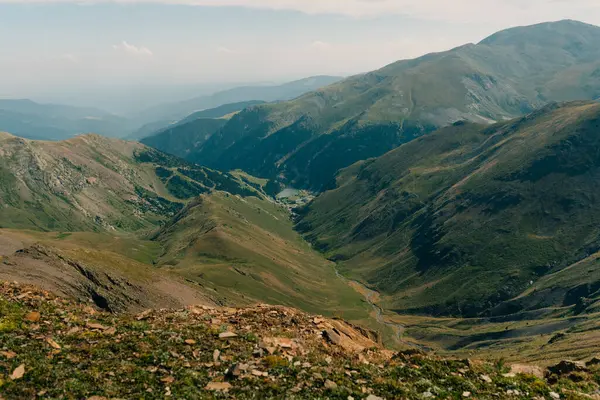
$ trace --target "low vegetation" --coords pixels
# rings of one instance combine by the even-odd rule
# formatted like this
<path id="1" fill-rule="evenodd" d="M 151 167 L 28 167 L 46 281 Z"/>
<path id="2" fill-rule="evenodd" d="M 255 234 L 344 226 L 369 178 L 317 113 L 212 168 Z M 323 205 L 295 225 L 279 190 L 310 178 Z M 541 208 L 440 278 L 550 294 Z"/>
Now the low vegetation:
<path id="1" fill-rule="evenodd" d="M 597 359 L 584 363 L 564 362 L 546 371 L 532 366 L 510 366 L 501 362 L 489 363 L 465 359 L 444 359 L 416 351 L 394 352 L 381 349 L 374 335 L 340 321 L 311 316 L 285 307 L 261 306 L 245 309 L 235 309 L 194 306 L 177 310 L 147 310 L 136 315 L 116 316 L 70 300 L 56 297 L 33 287 L 0 282 L 0 394 L 5 398 L 74 398 L 102 399 L 115 398 L 226 398 L 250 399 L 289 398 L 367 399 L 372 400 L 406 398 L 489 399 L 504 398 L 527 399 L 588 399 L 599 390 L 599 379 Z"/>

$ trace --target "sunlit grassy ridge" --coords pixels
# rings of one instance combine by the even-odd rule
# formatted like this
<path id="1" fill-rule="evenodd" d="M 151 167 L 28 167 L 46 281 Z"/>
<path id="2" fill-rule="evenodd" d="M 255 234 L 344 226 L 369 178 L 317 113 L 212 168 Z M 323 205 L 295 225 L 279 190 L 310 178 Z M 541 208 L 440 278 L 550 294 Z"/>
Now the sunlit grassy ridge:
<path id="1" fill-rule="evenodd" d="M 165 247 L 165 253 L 159 258 L 158 265 L 176 271 L 191 280 L 198 281 L 204 286 L 217 289 L 216 297 L 223 296 L 242 304 L 259 300 L 269 303 L 290 305 L 311 311 L 338 315 L 350 320 L 365 320 L 369 310 L 360 295 L 335 276 L 333 265 L 317 253 L 293 230 L 288 211 L 274 202 L 252 197 L 242 198 L 224 193 L 216 193 L 196 200 L 156 233 L 155 239 Z"/>

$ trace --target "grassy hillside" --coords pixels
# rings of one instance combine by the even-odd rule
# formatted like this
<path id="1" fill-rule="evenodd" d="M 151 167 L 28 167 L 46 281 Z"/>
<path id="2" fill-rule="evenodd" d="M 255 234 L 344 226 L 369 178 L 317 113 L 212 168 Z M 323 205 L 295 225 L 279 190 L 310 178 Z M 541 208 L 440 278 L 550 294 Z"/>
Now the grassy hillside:
<path id="1" fill-rule="evenodd" d="M 468 123 L 459 123 L 409 143 L 379 158 L 357 164 L 339 174 L 337 188 L 321 195 L 305 209 L 298 226 L 317 247 L 339 263 L 342 270 L 381 292 L 381 306 L 402 313 L 467 316 L 488 316 L 520 313 L 552 307 L 566 307 L 569 313 L 593 312 L 598 289 L 594 255 L 600 247 L 599 214 L 595 203 L 599 195 L 600 103 L 570 103 L 549 106 L 520 119 L 487 127 Z"/>
<path id="2" fill-rule="evenodd" d="M 199 147 L 215 133 L 219 129 L 224 126 L 227 120 L 221 119 L 199 118 L 176 124 L 148 137 L 141 140 L 142 143 L 164 152 L 184 158 Z"/>
<path id="3" fill-rule="evenodd" d="M 257 190 L 233 176 L 190 164 L 178 158 L 164 154 L 138 143 L 105 138 L 97 135 L 86 135 L 59 142 L 30 141 L 7 134 L 0 134 L 0 196 L 3 206 L 0 210 L 0 228 L 24 228 L 59 231 L 88 231 L 111 230 L 132 231 L 150 229 L 182 209 L 188 199 L 213 190 L 224 190 L 234 194 L 247 195 L 257 194 Z"/>
<path id="4" fill-rule="evenodd" d="M 360 295 L 335 276 L 333 265 L 313 250 L 292 228 L 292 223 L 285 208 L 270 201 L 254 197 L 241 198 L 221 192 L 199 198 L 191 203 L 169 223 L 159 229 L 152 239 L 162 244 L 165 250 L 156 263 L 163 268 L 175 271 L 207 288 L 214 289 L 216 297 L 229 299 L 229 304 L 248 304 L 258 300 L 266 303 L 290 305 L 306 310 L 340 316 L 350 320 L 366 320 L 369 309 Z"/>
<path id="5" fill-rule="evenodd" d="M 336 276 L 332 264 L 311 249 L 294 230 L 288 210 L 267 197 L 262 189 L 269 183 L 238 171 L 234 174 L 224 173 L 189 163 L 138 143 L 87 135 L 60 142 L 35 142 L 2 133 L 0 140 L 0 168 L 3 178 L 0 182 L 0 228 L 11 228 L 0 231 L 0 276 L 6 279 L 33 283 L 83 299 L 101 298 L 112 309 L 120 310 L 142 305 L 181 304 L 195 293 L 202 299 L 226 305 L 252 304 L 258 302 L 288 305 L 371 324 L 382 330 L 369 316 L 370 308 L 361 295 Z M 177 290 L 184 299 L 177 303 L 168 290 Z M 183 281 L 187 289 L 177 289 Z"/>
<path id="6" fill-rule="evenodd" d="M 389 330 L 369 317 L 370 308 L 361 295 L 336 276 L 332 264 L 317 253 L 293 230 L 288 211 L 281 206 L 255 196 L 245 198 L 218 191 L 195 199 L 180 213 L 150 236 L 111 230 L 95 232 L 43 232 L 31 230 L 0 229 L 0 279 L 38 285 L 48 290 L 98 304 L 112 311 L 123 311 L 197 303 L 236 306 L 259 303 L 282 304 L 362 323 L 382 333 L 386 340 L 391 339 Z"/>
<path id="7" fill-rule="evenodd" d="M 600 97 L 600 83 L 598 79 L 600 28 L 572 21 L 563 21 L 507 30 L 496 34 L 478 44 L 470 44 L 445 52 L 427 55 L 417 59 L 400 61 L 376 71 L 346 79 L 288 102 L 258 106 L 241 112 L 197 150 L 188 155 L 189 160 L 225 170 L 240 168 L 256 176 L 271 178 L 281 176 L 289 185 L 320 190 L 327 187 L 337 170 L 360 160 L 381 155 L 390 150 L 421 135 L 460 120 L 484 123 L 507 120 L 527 113 L 551 101 L 594 99 Z"/>

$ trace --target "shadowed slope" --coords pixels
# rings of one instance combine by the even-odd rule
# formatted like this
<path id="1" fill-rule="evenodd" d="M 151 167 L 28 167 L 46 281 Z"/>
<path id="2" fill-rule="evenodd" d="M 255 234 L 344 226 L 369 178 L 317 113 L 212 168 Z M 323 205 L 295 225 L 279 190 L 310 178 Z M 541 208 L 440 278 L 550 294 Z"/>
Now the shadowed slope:
<path id="1" fill-rule="evenodd" d="M 594 274 L 585 276 L 584 282 L 571 282 L 561 270 L 597 252 L 600 245 L 599 215 L 596 204 L 599 195 L 600 103 L 572 103 L 564 105 L 552 105 L 520 119 L 486 128 L 468 123 L 460 123 L 409 143 L 379 158 L 354 165 L 339 174 L 337 188 L 318 197 L 304 211 L 298 226 L 316 246 L 338 261 L 345 272 L 359 278 L 385 294 L 381 304 L 399 312 L 460 315 L 467 316 L 511 313 L 554 305 L 574 305 L 579 297 L 570 290 L 585 283 L 593 286 L 581 290 L 580 297 L 594 293 Z M 538 295 L 529 286 L 541 284 L 549 276 L 556 276 L 553 285 L 554 296 Z M 509 300 L 525 291 L 524 298 L 518 301 Z"/>

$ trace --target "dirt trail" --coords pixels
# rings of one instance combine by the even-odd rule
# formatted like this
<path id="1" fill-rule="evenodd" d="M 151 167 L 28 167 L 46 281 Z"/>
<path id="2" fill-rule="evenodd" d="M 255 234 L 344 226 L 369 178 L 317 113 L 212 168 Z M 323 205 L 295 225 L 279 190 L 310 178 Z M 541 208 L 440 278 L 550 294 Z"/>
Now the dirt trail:
<path id="1" fill-rule="evenodd" d="M 376 319 L 379 324 L 389 327 L 394 331 L 394 341 L 399 344 L 409 345 L 411 346 L 422 347 L 416 344 L 408 342 L 403 339 L 404 326 L 401 324 L 390 322 L 385 318 L 383 310 L 375 301 L 379 297 L 379 293 L 367 287 L 363 284 L 357 281 L 347 279 L 346 277 L 339 273 L 338 269 L 334 266 L 336 276 L 344 281 L 351 286 L 358 292 L 362 294 L 366 300 L 374 310 Z"/>

